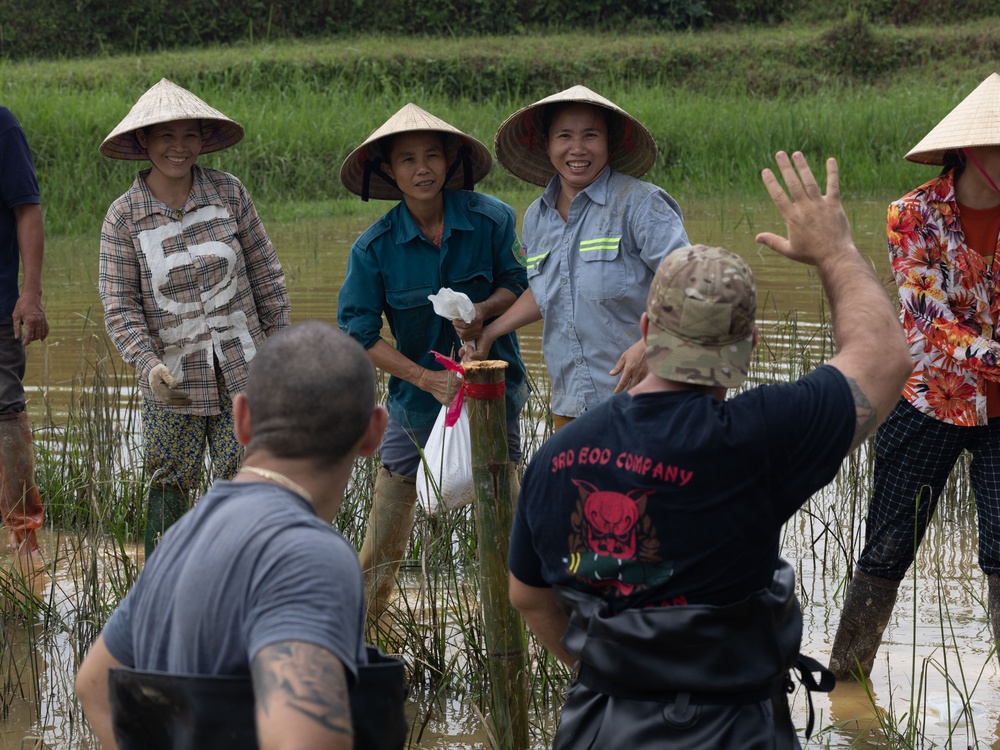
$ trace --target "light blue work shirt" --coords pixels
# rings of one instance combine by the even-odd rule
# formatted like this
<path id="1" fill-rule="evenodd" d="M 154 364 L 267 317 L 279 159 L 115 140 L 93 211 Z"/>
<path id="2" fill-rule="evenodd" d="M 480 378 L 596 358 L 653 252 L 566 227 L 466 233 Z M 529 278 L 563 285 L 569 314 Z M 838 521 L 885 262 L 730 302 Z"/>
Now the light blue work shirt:
<path id="1" fill-rule="evenodd" d="M 678 204 L 662 188 L 606 168 L 596 180 L 574 197 L 565 222 L 555 206 L 561 188 L 559 175 L 552 178 L 542 196 L 527 208 L 522 229 L 529 284 L 543 317 L 543 353 L 551 381 L 551 411 L 560 416 L 577 417 L 611 396 L 621 376 L 609 374 L 625 350 L 640 339 L 640 320 L 654 273 L 663 258 L 676 248 L 689 245 Z"/>
<path id="2" fill-rule="evenodd" d="M 424 237 L 404 202 L 399 203 L 361 235 L 351 248 L 346 277 L 338 296 L 338 326 L 369 350 L 381 337 L 384 314 L 397 350 L 417 364 L 432 370 L 442 370 L 430 351 L 457 355 L 461 343 L 451 321 L 436 314 L 428 297 L 445 287 L 467 294 L 473 302 L 483 302 L 498 288 L 506 288 L 518 296 L 526 289 L 523 252 L 516 234 L 516 220 L 513 208 L 486 194 L 445 189 L 444 195 L 444 227 L 440 249 Z M 441 407 L 434 396 L 395 376 L 389 378 L 387 408 L 392 419 L 409 428 L 431 428 Z M 490 350 L 489 359 L 506 360 L 506 418 L 516 420 L 526 399 L 529 387 L 515 334 L 499 337 Z"/>

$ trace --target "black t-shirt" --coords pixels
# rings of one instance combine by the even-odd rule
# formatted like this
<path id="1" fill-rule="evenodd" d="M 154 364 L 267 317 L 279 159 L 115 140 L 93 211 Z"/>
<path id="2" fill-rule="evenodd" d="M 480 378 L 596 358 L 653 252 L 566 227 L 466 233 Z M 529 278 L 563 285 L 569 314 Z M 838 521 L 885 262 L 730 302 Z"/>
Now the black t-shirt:
<path id="1" fill-rule="evenodd" d="M 722 402 L 700 392 L 684 391 L 616 396 L 559 431 L 541 447 L 525 473 L 510 543 L 509 568 L 518 581 L 537 588 L 559 584 L 608 598 L 616 607 L 685 604 L 728 605 L 770 584 L 778 558 L 780 528 L 811 495 L 834 478 L 853 438 L 856 422 L 855 404 L 846 380 L 838 370 L 826 365 L 792 384 L 760 386 Z"/>

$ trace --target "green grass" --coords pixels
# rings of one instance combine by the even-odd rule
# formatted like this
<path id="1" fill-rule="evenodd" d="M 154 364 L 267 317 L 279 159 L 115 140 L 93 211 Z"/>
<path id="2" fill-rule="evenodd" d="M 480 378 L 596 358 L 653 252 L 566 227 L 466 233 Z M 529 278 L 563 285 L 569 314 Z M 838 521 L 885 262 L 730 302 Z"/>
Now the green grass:
<path id="1" fill-rule="evenodd" d="M 679 198 L 741 195 L 758 190 L 759 172 L 776 150 L 803 148 L 810 157 L 836 156 L 844 162 L 853 196 L 897 196 L 925 174 L 901 156 L 994 67 L 1000 18 L 942 29 L 808 26 L 692 34 L 609 35 L 589 34 L 526 35 L 522 38 L 434 39 L 393 38 L 250 45 L 113 58 L 33 63 L 0 63 L 5 103 L 24 124 L 36 158 L 49 232 L 97 235 L 106 207 L 128 187 L 141 163 L 113 162 L 98 155 L 97 147 L 145 89 L 166 75 L 246 126 L 248 137 L 232 150 L 202 158 L 203 163 L 233 172 L 247 184 L 266 222 L 369 211 L 339 184 L 339 167 L 347 154 L 406 101 L 414 101 L 490 145 L 498 125 L 517 108 L 566 86 L 584 82 L 642 119 L 659 143 L 660 156 L 648 177 Z M 496 167 L 480 187 L 516 204 L 538 192 Z M 918 50 L 884 70 L 883 50 Z M 866 61 L 880 64 L 876 73 L 867 73 Z"/>

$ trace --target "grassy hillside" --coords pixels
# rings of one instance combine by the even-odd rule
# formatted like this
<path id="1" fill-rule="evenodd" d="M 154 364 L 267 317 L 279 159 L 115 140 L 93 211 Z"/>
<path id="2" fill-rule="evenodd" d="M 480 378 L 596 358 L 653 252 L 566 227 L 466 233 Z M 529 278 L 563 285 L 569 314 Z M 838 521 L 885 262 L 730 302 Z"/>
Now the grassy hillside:
<path id="1" fill-rule="evenodd" d="M 497 125 L 516 108 L 575 83 L 588 85 L 637 115 L 657 138 L 661 154 L 648 177 L 680 197 L 757 193 L 759 171 L 777 148 L 802 148 L 813 157 L 837 155 L 844 163 L 846 189 L 855 195 L 890 197 L 928 176 L 927 169 L 904 163 L 901 155 L 995 67 L 1000 45 L 1000 19 L 941 28 L 872 26 L 857 21 L 835 25 L 661 34 L 567 34 L 465 39 L 376 38 L 220 47 L 148 55 L 0 65 L 4 104 L 13 110 L 28 132 L 42 181 L 49 231 L 95 233 L 108 204 L 127 187 L 139 165 L 106 161 L 96 147 L 147 87 L 164 75 L 189 88 L 246 126 L 248 137 L 236 147 L 203 161 L 236 174 L 248 185 L 262 212 L 273 220 L 310 214 L 360 210 L 360 203 L 339 185 L 338 170 L 344 156 L 405 101 L 414 101 L 491 145 Z M 504 196 L 536 192 L 496 167 L 481 188 Z"/>

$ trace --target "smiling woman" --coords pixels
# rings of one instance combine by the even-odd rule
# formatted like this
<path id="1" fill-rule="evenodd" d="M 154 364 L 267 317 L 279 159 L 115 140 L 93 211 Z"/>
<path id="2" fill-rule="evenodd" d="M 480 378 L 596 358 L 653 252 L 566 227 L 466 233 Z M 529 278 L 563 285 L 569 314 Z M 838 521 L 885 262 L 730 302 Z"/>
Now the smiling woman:
<path id="1" fill-rule="evenodd" d="M 351 250 L 346 277 L 338 298 L 338 325 L 365 346 L 374 364 L 389 375 L 389 425 L 380 450 L 381 463 L 364 541 L 359 555 L 366 582 L 366 597 L 371 615 L 380 616 L 385 611 L 414 522 L 420 449 L 426 444 L 441 406 L 450 403 L 457 380 L 435 360 L 434 351 L 447 354 L 478 338 L 484 324 L 508 309 L 527 284 L 513 208 L 490 196 L 470 191 L 492 168 L 492 158 L 483 144 L 414 104 L 407 104 L 375 131 L 345 159 L 340 178 L 347 189 L 363 198 L 403 199 L 357 239 Z M 526 373 L 516 338 L 511 333 L 485 348 L 490 358 L 509 362 L 506 374 L 507 437 L 512 487 L 517 487 L 516 466 L 521 456 L 519 415 L 527 397 Z M 473 302 L 475 319 L 450 321 L 436 315 L 428 296 L 445 287 L 465 294 Z M 381 336 L 383 314 L 389 325 L 395 347 Z"/>
<path id="2" fill-rule="evenodd" d="M 545 115 L 546 150 L 550 163 L 558 175 L 561 189 L 557 203 L 557 207 L 565 222 L 570 204 L 577 194 L 596 180 L 609 162 L 609 131 L 606 117 L 601 108 L 586 104 L 561 105 Z"/>
<path id="3" fill-rule="evenodd" d="M 509 172 L 525 181 L 545 187 L 544 193 L 526 211 L 522 227 L 530 288 L 509 311 L 484 329 L 482 342 L 544 318 L 543 350 L 552 385 L 552 412 L 556 430 L 618 392 L 638 383 L 646 373 L 645 351 L 638 327 L 654 272 L 666 254 L 689 243 L 678 204 L 663 189 L 638 179 L 652 167 L 658 151 L 654 139 L 640 122 L 612 102 L 583 86 L 576 86 L 523 108 L 506 119 L 496 134 L 497 157 Z"/>
<path id="4" fill-rule="evenodd" d="M 152 167 L 139 173 L 129 190 L 110 206 L 102 228 L 99 285 L 108 334 L 126 363 L 135 368 L 142 394 L 142 424 L 145 474 L 150 484 L 146 525 L 146 551 L 149 555 L 163 533 L 188 509 L 188 496 L 200 483 L 206 442 L 211 455 L 214 478 L 233 478 L 243 455 L 232 430 L 231 396 L 245 389 L 249 364 L 262 340 L 290 323 L 290 307 L 282 268 L 245 187 L 234 175 L 197 166 L 198 155 L 227 148 L 243 138 L 244 128 L 188 91 L 164 79 L 147 91 L 102 145 L 101 152 L 112 159 L 149 160 Z"/>
<path id="5" fill-rule="evenodd" d="M 145 180 L 152 192 L 171 208 L 181 210 L 186 201 L 192 180 L 192 168 L 202 148 L 204 137 L 201 120 L 187 119 L 155 124 L 135 131 L 135 137 L 140 146 L 145 150 L 153 168 Z"/>

